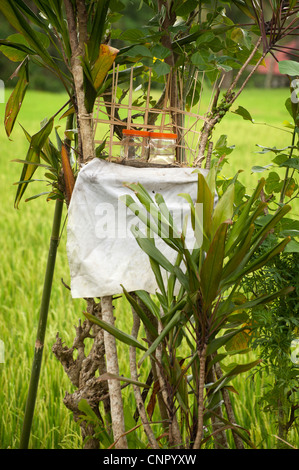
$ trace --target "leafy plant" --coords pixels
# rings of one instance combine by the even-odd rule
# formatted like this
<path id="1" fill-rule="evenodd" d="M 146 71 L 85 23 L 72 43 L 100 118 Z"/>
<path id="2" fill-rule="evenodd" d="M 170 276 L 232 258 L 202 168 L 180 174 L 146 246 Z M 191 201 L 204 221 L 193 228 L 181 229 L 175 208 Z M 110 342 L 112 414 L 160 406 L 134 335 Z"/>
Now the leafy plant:
<path id="1" fill-rule="evenodd" d="M 267 290 L 271 292 L 292 285 L 295 289 L 289 296 L 278 298 L 271 304 L 271 308 L 264 306 L 253 307 L 251 314 L 251 322 L 253 328 L 251 340 L 254 348 L 259 351 L 262 362 L 258 369 L 261 374 L 272 375 L 273 381 L 268 384 L 260 402 L 265 406 L 265 410 L 275 414 L 277 423 L 278 447 L 289 447 L 288 439 L 298 415 L 298 369 L 291 359 L 290 348 L 293 340 L 297 338 L 298 332 L 298 241 L 299 230 L 298 221 L 290 217 L 284 217 L 272 232 L 265 245 L 259 248 L 259 255 L 263 253 L 265 246 L 269 248 L 284 236 L 289 235 L 292 239 L 283 252 L 265 266 L 250 275 L 245 277 L 242 283 L 245 292 L 250 293 L 253 297 L 259 294 L 267 285 Z M 265 182 L 263 199 L 269 201 L 269 213 L 260 218 L 256 222 L 260 227 L 272 218 L 278 209 L 285 206 L 285 200 L 290 205 L 298 200 L 298 159 L 297 155 L 299 147 L 298 132 L 298 125 L 299 111 L 298 100 L 294 93 L 297 81 L 292 78 L 298 75 L 298 63 L 291 61 L 284 61 L 279 64 L 281 72 L 285 73 L 289 76 L 290 84 L 290 97 L 285 101 L 285 106 L 293 122 L 284 121 L 284 125 L 291 136 L 291 143 L 281 150 L 275 147 L 261 147 L 260 154 L 272 153 L 274 157 L 269 165 L 252 167 L 252 171 L 261 172 L 269 171 Z M 247 120 L 254 122 L 248 110 L 236 110 Z M 284 177 L 280 176 L 284 169 Z"/>
<path id="2" fill-rule="evenodd" d="M 260 245 L 267 237 L 270 231 L 289 210 L 288 206 L 283 206 L 266 226 L 254 232 L 254 223 L 265 207 L 265 203 L 257 202 L 266 181 L 261 181 L 236 218 L 234 211 L 234 184 L 229 185 L 219 202 L 214 208 L 215 176 L 215 167 L 206 179 L 198 172 L 198 192 L 196 204 L 186 194 L 180 195 L 188 200 L 195 243 L 194 249 L 187 248 L 184 229 L 181 234 L 174 222 L 162 196 L 156 193 L 154 200 L 140 184 L 127 184 L 142 205 L 137 207 L 135 200 L 129 195 L 123 197 L 124 202 L 145 224 L 147 230 L 143 233 L 133 225 L 132 230 L 138 244 L 149 257 L 158 287 L 157 296 L 158 304 L 145 291 L 138 291 L 134 297 L 124 289 L 124 293 L 131 305 L 135 316 L 150 330 L 153 340 L 138 362 L 139 367 L 150 357 L 159 392 L 162 398 L 159 403 L 161 415 L 168 416 L 164 423 L 168 446 L 191 448 L 200 448 L 208 438 L 204 436 L 204 428 L 212 419 L 212 430 L 209 437 L 219 438 L 215 420 L 221 423 L 221 430 L 232 429 L 234 434 L 249 445 L 253 446 L 245 432 L 224 417 L 220 411 L 220 397 L 233 377 L 257 365 L 259 360 L 244 365 L 235 365 L 216 379 L 210 380 L 216 364 L 232 353 L 228 345 L 231 340 L 243 334 L 249 317 L 246 310 L 267 303 L 292 291 L 291 286 L 270 294 L 266 292 L 252 300 L 247 300 L 238 289 L 245 275 L 254 272 L 283 250 L 291 239 L 287 238 L 259 256 L 254 257 Z M 171 263 L 157 247 L 153 234 L 174 250 L 176 254 L 176 264 Z M 146 320 L 148 309 L 157 327 L 157 331 Z M 148 424 L 148 419 L 144 414 L 142 420 L 144 427 Z M 168 280 L 164 281 L 163 273 L 168 272 Z M 203 222 L 200 216 L 201 203 L 203 211 Z M 103 329 L 110 327 L 101 321 Z M 136 348 L 131 339 L 131 347 Z M 144 209 L 149 216 L 144 216 Z M 118 339 L 123 340 L 118 333 Z"/>

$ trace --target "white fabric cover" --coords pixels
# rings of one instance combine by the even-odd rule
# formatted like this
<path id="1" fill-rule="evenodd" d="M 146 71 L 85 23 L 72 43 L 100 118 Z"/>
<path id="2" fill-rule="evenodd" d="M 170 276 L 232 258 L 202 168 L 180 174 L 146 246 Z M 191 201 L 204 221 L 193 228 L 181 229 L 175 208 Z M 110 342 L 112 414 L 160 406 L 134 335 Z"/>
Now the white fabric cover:
<path id="1" fill-rule="evenodd" d="M 140 248 L 130 229 L 132 224 L 138 225 L 144 233 L 144 226 L 134 214 L 118 198 L 125 194 L 129 194 L 139 203 L 134 193 L 126 187 L 124 183 L 141 183 L 154 199 L 155 193 L 162 194 L 169 209 L 173 212 L 173 216 L 181 230 L 182 225 L 181 220 L 183 215 L 190 214 L 189 205 L 185 199 L 177 195 L 181 193 L 189 193 L 195 202 L 197 193 L 197 174 L 193 168 L 137 168 L 113 163 L 98 159 L 94 159 L 80 170 L 73 193 L 68 214 L 67 239 L 67 250 L 71 280 L 71 293 L 73 298 L 94 297 L 99 297 L 123 293 L 121 283 L 127 291 L 144 290 L 153 294 L 157 289 L 157 284 L 147 256 Z M 160 239 L 156 237 L 156 245 L 172 263 L 176 257 L 176 252 L 169 247 Z M 190 245 L 194 243 L 193 232 L 190 227 L 187 232 Z M 204 175 L 207 170 L 201 170 Z"/>

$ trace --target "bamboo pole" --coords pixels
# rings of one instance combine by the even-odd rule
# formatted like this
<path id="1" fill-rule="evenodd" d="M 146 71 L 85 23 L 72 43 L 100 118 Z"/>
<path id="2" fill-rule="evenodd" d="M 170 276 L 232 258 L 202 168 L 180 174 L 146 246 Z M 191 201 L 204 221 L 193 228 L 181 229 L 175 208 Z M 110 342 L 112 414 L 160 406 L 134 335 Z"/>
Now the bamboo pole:
<path id="1" fill-rule="evenodd" d="M 20 443 L 20 449 L 27 449 L 29 441 L 37 393 L 43 353 L 46 328 L 54 271 L 57 251 L 59 243 L 61 219 L 62 218 L 63 200 L 56 199 L 56 201 L 48 257 L 44 283 L 43 293 L 41 303 L 39 321 L 35 344 L 35 349 L 29 388 Z"/>

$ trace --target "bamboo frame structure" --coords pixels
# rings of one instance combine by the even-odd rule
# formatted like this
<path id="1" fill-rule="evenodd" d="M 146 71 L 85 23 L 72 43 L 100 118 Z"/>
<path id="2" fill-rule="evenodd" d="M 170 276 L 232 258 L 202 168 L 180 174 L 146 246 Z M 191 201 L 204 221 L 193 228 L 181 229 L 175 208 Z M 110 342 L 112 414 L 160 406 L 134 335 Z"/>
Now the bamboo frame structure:
<path id="1" fill-rule="evenodd" d="M 111 87 L 96 100 L 94 118 L 94 130 L 95 142 L 97 146 L 102 144 L 102 149 L 111 161 L 120 160 L 121 130 L 126 129 L 165 133 L 174 133 L 178 134 L 177 147 L 177 154 L 184 155 L 183 161 L 191 163 L 196 159 L 201 136 L 202 127 L 206 118 L 199 114 L 202 90 L 202 79 L 199 101 L 195 104 L 196 89 L 199 78 L 199 72 L 195 72 L 192 88 L 190 94 L 191 98 L 190 111 L 186 111 L 184 103 L 179 103 L 179 107 L 170 107 L 171 83 L 170 75 L 165 78 L 165 86 L 162 104 L 155 106 L 151 106 L 152 72 L 149 68 L 147 91 L 144 97 L 137 94 L 133 66 L 130 71 L 129 87 L 126 93 L 126 101 L 118 99 L 119 67 L 114 65 L 111 75 Z M 177 157 L 177 163 L 181 160 Z"/>

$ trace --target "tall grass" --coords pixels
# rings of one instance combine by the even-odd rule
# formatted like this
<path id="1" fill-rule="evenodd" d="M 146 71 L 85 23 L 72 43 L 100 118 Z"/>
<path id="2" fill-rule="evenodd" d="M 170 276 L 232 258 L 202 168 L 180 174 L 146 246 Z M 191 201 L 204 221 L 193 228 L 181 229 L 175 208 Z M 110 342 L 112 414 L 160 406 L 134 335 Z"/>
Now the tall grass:
<path id="1" fill-rule="evenodd" d="M 0 448 L 18 448 L 29 382 L 43 281 L 45 270 L 54 205 L 40 198 L 27 203 L 22 202 L 19 210 L 14 210 L 13 205 L 16 187 L 12 184 L 20 179 L 21 166 L 10 161 L 15 158 L 25 158 L 28 143 L 20 126 L 16 125 L 11 141 L 7 140 L 1 123 L 0 132 L 0 190 L 1 194 L 0 217 L 1 222 L 0 239 L 1 253 L 0 276 L 0 337 L 5 347 L 5 362 L 0 365 Z M 72 388 L 61 367 L 51 352 L 57 331 L 70 346 L 75 332 L 73 328 L 85 307 L 84 301 L 71 299 L 70 294 L 61 281 L 69 284 L 69 274 L 65 246 L 67 233 L 64 229 L 58 252 L 40 382 L 30 444 L 34 449 L 78 448 L 82 446 L 79 430 L 70 413 L 63 404 L 63 395 Z M 215 140 L 222 134 L 227 134 L 229 144 L 237 146 L 224 169 L 226 177 L 233 176 L 239 169 L 244 170 L 240 177 L 250 192 L 260 175 L 252 175 L 250 170 L 253 165 L 269 163 L 267 155 L 256 154 L 256 144 L 283 147 L 289 144 L 288 135 L 273 128 L 251 124 L 240 117 L 230 113 L 215 132 Z M 239 395 L 233 395 L 238 423 L 251 430 L 251 438 L 261 448 L 275 447 L 274 429 L 268 415 L 262 413 L 259 402 L 264 384 L 258 376 L 253 379 L 247 378 L 236 379 L 233 384 Z M 239 104 L 249 109 L 256 121 L 279 126 L 288 117 L 282 105 L 288 96 L 288 90 L 246 90 L 239 99 Z M 66 100 L 65 95 L 37 92 L 28 92 L 19 120 L 30 134 L 37 132 L 41 121 L 55 112 Z M 128 331 L 131 320 L 130 310 L 123 299 L 116 301 L 116 317 L 118 326 Z M 126 346 L 120 345 L 120 372 L 127 376 L 128 350 Z M 43 183 L 34 183 L 28 186 L 28 197 L 45 189 Z M 0 104 L 0 115 L 3 123 L 4 104 Z M 128 387 L 125 392 L 128 400 L 132 398 Z M 44 174 L 37 170 L 38 178 Z"/>

